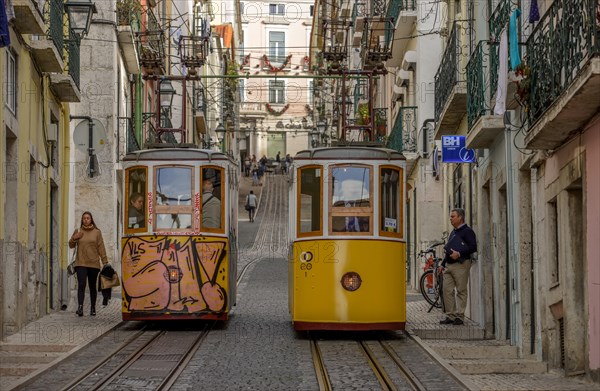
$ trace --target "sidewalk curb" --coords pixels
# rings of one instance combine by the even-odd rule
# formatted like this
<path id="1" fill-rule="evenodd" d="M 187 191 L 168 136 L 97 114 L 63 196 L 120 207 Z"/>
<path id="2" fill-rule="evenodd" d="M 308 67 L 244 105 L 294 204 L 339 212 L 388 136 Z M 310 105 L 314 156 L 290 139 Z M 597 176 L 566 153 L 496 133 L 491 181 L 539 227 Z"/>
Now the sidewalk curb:
<path id="1" fill-rule="evenodd" d="M 419 337 L 415 334 L 406 330 L 407 335 L 412 339 L 422 348 L 452 376 L 456 381 L 470 391 L 480 391 L 480 388 L 478 387 L 469 380 L 461 373 L 453 367 L 441 356 L 433 349 L 427 344 Z"/>

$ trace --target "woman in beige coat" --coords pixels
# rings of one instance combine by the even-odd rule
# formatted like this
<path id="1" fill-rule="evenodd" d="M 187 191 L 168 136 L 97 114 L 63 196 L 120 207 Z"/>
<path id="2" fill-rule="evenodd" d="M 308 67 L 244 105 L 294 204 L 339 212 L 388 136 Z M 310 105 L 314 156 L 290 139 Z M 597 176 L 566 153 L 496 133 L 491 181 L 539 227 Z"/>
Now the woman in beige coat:
<path id="1" fill-rule="evenodd" d="M 85 295 L 86 279 L 89 286 L 91 304 L 90 315 L 95 316 L 96 314 L 95 305 L 97 297 L 97 280 L 100 268 L 108 263 L 106 252 L 101 232 L 96 226 L 91 213 L 86 211 L 82 215 L 80 228 L 74 232 L 69 241 L 69 247 L 74 249 L 77 245 L 75 267 L 78 284 L 78 308 L 76 312 L 77 316 L 83 316 L 83 307 Z"/>

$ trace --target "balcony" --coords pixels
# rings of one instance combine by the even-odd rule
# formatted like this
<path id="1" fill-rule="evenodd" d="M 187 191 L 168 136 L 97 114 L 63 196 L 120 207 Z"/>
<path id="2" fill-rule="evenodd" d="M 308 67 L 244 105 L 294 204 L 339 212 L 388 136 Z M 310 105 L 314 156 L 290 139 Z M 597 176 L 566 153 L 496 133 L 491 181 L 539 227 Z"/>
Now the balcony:
<path id="1" fill-rule="evenodd" d="M 417 107 L 412 107 L 406 106 L 399 109 L 394 125 L 387 142 L 387 147 L 395 150 L 404 154 L 407 159 L 407 171 L 410 171 L 418 156 L 417 143 Z"/>
<path id="2" fill-rule="evenodd" d="M 64 65 L 62 57 L 53 41 L 48 39 L 41 39 L 30 42 L 31 52 L 36 63 L 39 67 L 40 71 L 50 73 L 55 73 L 62 72 Z"/>
<path id="3" fill-rule="evenodd" d="M 117 39 L 123 55 L 124 64 L 127 72 L 131 74 L 136 74 L 140 73 L 140 61 L 136 42 L 133 34 L 132 27 L 127 25 L 122 25 L 117 27 Z"/>
<path id="4" fill-rule="evenodd" d="M 525 139 L 526 147 L 532 149 L 554 149 L 560 146 L 574 133 L 591 120 L 600 108 L 600 30 L 597 18 L 597 0 L 564 0 L 553 4 L 539 22 L 527 42 L 527 62 L 530 69 L 530 88 L 526 102 L 528 109 L 530 126 Z"/>
<path id="5" fill-rule="evenodd" d="M 399 67 L 401 64 L 405 54 L 409 40 L 401 38 L 409 36 L 417 19 L 416 2 L 415 0 L 390 0 L 388 4 L 387 15 L 388 18 L 393 18 L 394 22 L 395 30 L 392 34 L 387 34 L 385 38 L 388 41 L 395 40 L 392 51 L 392 57 L 385 63 L 389 67 Z"/>
<path id="6" fill-rule="evenodd" d="M 78 37 L 74 35 L 71 30 L 69 39 L 67 42 L 67 73 L 54 73 L 50 74 L 50 87 L 53 92 L 61 102 L 80 102 L 80 42 Z"/>
<path id="7" fill-rule="evenodd" d="M 140 65 L 146 69 L 150 74 L 164 74 L 166 62 L 165 41 L 165 35 L 156 17 L 151 9 L 147 9 L 147 19 L 142 32 L 137 33 L 137 37 L 140 49 Z"/>
<path id="8" fill-rule="evenodd" d="M 467 119 L 468 131 L 466 143 L 468 148 L 487 148 L 493 143 L 497 136 L 501 134 L 504 129 L 504 124 L 503 117 L 498 115 L 491 115 L 490 94 L 486 81 L 489 73 L 489 68 L 484 64 L 488 64 L 490 47 L 486 41 L 481 41 L 478 44 L 466 68 L 467 78 Z"/>
<path id="9" fill-rule="evenodd" d="M 38 7 L 38 2 L 33 0 L 13 0 L 12 4 L 14 8 L 15 17 L 13 20 L 14 25 L 21 34 L 34 34 L 41 35 L 45 34 L 45 28 L 46 28 L 42 14 Z"/>
<path id="10" fill-rule="evenodd" d="M 44 29 L 47 30 L 47 35 L 40 36 L 38 40 L 32 40 L 30 44 L 32 56 L 42 72 L 55 73 L 62 72 L 64 68 L 63 53 L 64 48 L 63 27 L 63 20 L 64 10 L 62 0 L 51 0 L 48 7 L 46 7 L 45 18 L 48 24 Z"/>
<path id="11" fill-rule="evenodd" d="M 466 106 L 467 94 L 465 73 L 463 69 L 467 62 L 468 58 L 467 22 L 454 22 L 448 42 L 439 68 L 435 76 L 435 104 L 434 102 L 436 127 L 435 138 L 438 139 L 443 135 L 451 135 L 456 133 L 461 122 L 466 113 Z"/>

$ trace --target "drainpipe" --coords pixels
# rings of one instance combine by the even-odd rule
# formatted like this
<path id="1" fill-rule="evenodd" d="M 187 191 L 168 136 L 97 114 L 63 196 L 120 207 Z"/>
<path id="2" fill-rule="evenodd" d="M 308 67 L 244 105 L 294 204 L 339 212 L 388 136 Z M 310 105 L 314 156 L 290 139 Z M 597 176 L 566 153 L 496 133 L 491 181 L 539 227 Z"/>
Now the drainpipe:
<path id="1" fill-rule="evenodd" d="M 506 171 L 507 208 L 507 225 L 509 249 L 509 263 L 508 261 L 509 285 L 505 288 L 510 290 L 510 301 L 509 305 L 510 317 L 510 331 L 511 345 L 520 346 L 520 333 L 516 326 L 520 324 L 520 297 L 519 299 L 520 286 L 518 266 L 518 260 L 516 252 L 516 236 L 515 232 L 517 220 L 515 216 L 514 182 L 513 173 L 513 160 L 512 155 L 513 137 L 510 122 L 511 111 L 506 111 L 504 115 L 505 133 Z"/>
<path id="2" fill-rule="evenodd" d="M 531 331 L 531 354 L 535 354 L 538 359 L 542 359 L 541 350 L 537 348 L 541 346 L 541 319 L 539 301 L 539 295 L 535 294 L 539 285 L 539 264 L 537 261 L 539 256 L 538 251 L 538 237 L 535 233 L 535 228 L 537 212 L 538 208 L 537 203 L 537 177 L 538 171 L 537 167 L 532 167 L 530 177 L 531 187 L 532 213 L 532 227 L 533 231 L 532 238 L 532 248 L 531 271 L 532 278 L 531 297 L 532 308 Z"/>

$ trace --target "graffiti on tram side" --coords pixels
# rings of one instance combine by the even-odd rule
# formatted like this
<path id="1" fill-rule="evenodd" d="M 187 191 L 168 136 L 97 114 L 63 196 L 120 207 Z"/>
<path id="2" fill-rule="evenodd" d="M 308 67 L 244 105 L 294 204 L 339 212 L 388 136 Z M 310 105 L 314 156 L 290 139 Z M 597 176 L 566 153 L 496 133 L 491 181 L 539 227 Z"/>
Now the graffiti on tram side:
<path id="1" fill-rule="evenodd" d="M 202 312 L 221 312 L 226 308 L 227 296 L 226 289 L 227 281 L 226 242 L 222 241 L 207 241 L 200 237 L 190 236 L 166 236 L 158 237 L 149 236 L 145 237 L 131 237 L 123 240 L 122 267 L 125 311 L 148 311 L 189 313 Z"/>

